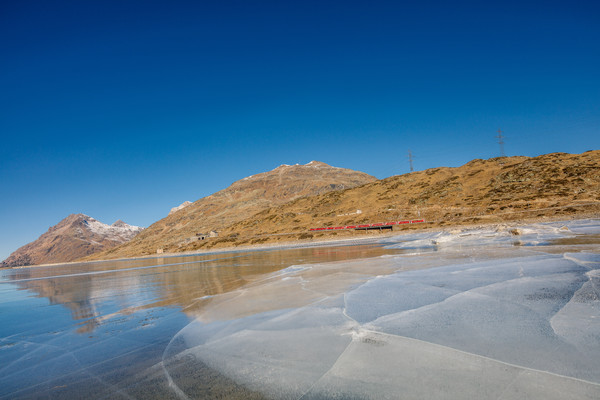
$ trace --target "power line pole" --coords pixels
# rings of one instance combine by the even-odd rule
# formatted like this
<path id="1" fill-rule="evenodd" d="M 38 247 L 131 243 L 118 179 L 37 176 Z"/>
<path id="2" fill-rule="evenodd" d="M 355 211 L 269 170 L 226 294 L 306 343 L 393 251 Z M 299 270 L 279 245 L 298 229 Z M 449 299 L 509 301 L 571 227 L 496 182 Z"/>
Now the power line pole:
<path id="1" fill-rule="evenodd" d="M 408 150 L 408 156 L 410 167 L 410 172 L 412 172 L 414 171 L 413 164 L 413 158 L 411 150 Z"/>
<path id="2" fill-rule="evenodd" d="M 495 137 L 498 139 L 498 143 L 500 147 L 500 151 L 501 157 L 505 157 L 504 144 L 504 136 L 501 134 L 503 133 L 499 128 L 498 130 L 498 135 Z"/>

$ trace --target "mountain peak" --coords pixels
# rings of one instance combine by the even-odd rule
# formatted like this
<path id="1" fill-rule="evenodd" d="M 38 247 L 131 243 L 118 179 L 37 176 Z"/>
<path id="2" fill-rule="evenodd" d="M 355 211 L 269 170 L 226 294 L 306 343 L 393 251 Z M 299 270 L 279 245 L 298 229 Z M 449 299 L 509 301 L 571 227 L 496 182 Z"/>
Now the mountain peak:
<path id="1" fill-rule="evenodd" d="M 90 218 L 92 218 L 87 215 L 82 213 L 73 213 L 71 214 L 70 214 L 60 222 L 67 222 L 90 219 Z"/>
<path id="2" fill-rule="evenodd" d="M 327 164 L 323 162 L 313 160 L 306 164 L 299 164 L 297 163 L 293 165 L 285 164 L 278 166 L 275 170 L 285 169 L 292 168 L 304 168 L 308 167 L 319 168 L 328 168 L 337 169 L 337 167 L 334 167 Z"/>
<path id="3" fill-rule="evenodd" d="M 1 263 L 0 267 L 11 267 L 72 261 L 102 250 L 111 248 L 128 241 L 140 232 L 143 228 L 129 225 L 119 219 L 112 225 L 108 225 L 84 214 L 71 214 L 49 229 L 35 241 L 23 246 L 11 254 L 6 260 Z"/>
<path id="4" fill-rule="evenodd" d="M 299 198 L 360 186 L 376 180 L 376 178 L 365 173 L 348 169 L 333 167 L 318 161 L 312 161 L 307 164 L 281 165 L 272 170 L 249 176 L 232 183 L 229 187 L 199 200 L 171 214 L 149 227 L 133 241 L 110 251 L 110 257 L 126 257 L 156 253 L 157 249 L 169 252 L 181 251 L 197 241 L 196 234 L 202 232 L 218 231 L 232 224 L 271 207 L 275 207 Z M 92 258 L 103 258 L 101 254 Z"/>
<path id="5" fill-rule="evenodd" d="M 306 164 L 297 164 L 293 165 L 283 164 L 272 170 L 247 177 L 235 182 L 228 188 L 214 194 L 213 196 L 225 195 L 231 191 L 236 192 L 254 190 L 262 190 L 261 200 L 271 200 L 278 204 L 308 195 L 320 194 L 324 192 L 357 186 L 376 180 L 376 178 L 362 172 L 331 166 L 323 162 L 312 161 Z"/>
<path id="6" fill-rule="evenodd" d="M 306 164 L 305 165 L 305 166 L 316 167 L 314 168 L 322 167 L 326 167 L 335 168 L 323 162 L 313 160 Z"/>

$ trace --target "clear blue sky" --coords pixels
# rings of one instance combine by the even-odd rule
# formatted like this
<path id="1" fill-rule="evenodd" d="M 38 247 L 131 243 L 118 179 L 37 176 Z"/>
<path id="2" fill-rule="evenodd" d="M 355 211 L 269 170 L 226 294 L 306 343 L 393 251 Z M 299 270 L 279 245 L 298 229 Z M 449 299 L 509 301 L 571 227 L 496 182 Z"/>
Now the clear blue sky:
<path id="1" fill-rule="evenodd" d="M 596 1 L 483 2 L 375 1 L 257 1 L 56 1 L 2 1 L 0 20 L 0 261 L 71 213 L 82 212 L 108 224 L 118 219 L 146 227 L 186 200 L 196 200 L 224 188 L 238 179 L 286 164 L 303 163 L 316 160 L 369 173 L 379 178 L 410 172 L 407 151 L 412 149 L 415 169 L 461 165 L 472 159 L 499 156 L 495 135 L 500 127 L 504 133 L 506 154 L 531 156 L 558 151 L 576 153 L 600 148 L 600 7 Z"/>

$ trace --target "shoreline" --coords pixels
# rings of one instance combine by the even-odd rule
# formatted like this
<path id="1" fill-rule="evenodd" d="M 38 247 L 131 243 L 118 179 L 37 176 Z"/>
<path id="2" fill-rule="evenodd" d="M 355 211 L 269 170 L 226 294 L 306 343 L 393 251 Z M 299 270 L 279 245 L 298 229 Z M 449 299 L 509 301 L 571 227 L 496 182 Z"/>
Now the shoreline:
<path id="1" fill-rule="evenodd" d="M 592 213 L 594 215 L 574 215 L 570 216 L 562 215 L 555 218 L 549 217 L 526 218 L 519 220 L 512 220 L 501 222 L 483 222 L 462 224 L 458 223 L 441 226 L 437 224 L 433 226 L 416 227 L 413 225 L 410 229 L 382 233 L 367 233 L 362 237 L 333 238 L 325 237 L 314 239 L 300 239 L 261 244 L 246 244 L 238 246 L 230 246 L 204 250 L 196 250 L 171 253 L 151 254 L 140 256 L 88 261 L 76 261 L 20 266 L 5 268 L 5 270 L 55 266 L 60 265 L 89 264 L 163 258 L 186 257 L 190 256 L 257 251 L 280 250 L 299 248 L 322 247 L 339 245 L 368 244 L 385 238 L 425 232 L 449 232 L 456 229 L 465 230 L 504 226 L 519 227 L 525 225 L 539 223 L 557 223 L 577 220 L 592 219 L 600 219 L 600 215 Z M 435 223 L 434 221 L 425 221 L 424 224 Z"/>

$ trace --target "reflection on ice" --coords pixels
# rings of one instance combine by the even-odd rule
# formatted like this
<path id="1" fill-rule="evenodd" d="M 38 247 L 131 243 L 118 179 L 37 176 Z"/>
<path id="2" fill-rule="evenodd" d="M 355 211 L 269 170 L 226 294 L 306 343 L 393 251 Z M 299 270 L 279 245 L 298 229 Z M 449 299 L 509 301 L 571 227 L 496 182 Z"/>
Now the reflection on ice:
<path id="1" fill-rule="evenodd" d="M 386 243 L 390 247 L 409 249 L 436 246 L 442 251 L 379 257 L 375 259 L 327 263 L 286 269 L 232 292 L 212 298 L 198 314 L 198 318 L 175 336 L 165 352 L 165 360 L 178 360 L 177 375 L 164 368 L 182 397 L 187 395 L 186 372 L 199 362 L 217 371 L 248 390 L 272 398 L 547 398 L 563 399 L 600 398 L 600 256 L 597 246 L 588 246 L 584 252 L 551 251 L 550 239 L 600 231 L 598 221 L 580 221 L 566 226 L 547 224 L 520 228 L 518 233 L 503 229 L 402 236 L 397 244 Z M 522 243 L 547 245 L 527 248 L 512 246 L 516 235 Z"/>
<path id="2" fill-rule="evenodd" d="M 600 399 L 600 220 L 418 233 L 372 240 L 368 244 L 324 245 L 310 248 L 201 255 L 0 271 L 0 398 L 162 398 L 181 399 L 210 398 L 245 399 L 399 398 Z"/>
<path id="3" fill-rule="evenodd" d="M 190 360 L 181 349 L 178 332 L 195 316 L 201 315 L 205 305 L 224 301 L 221 313 L 215 315 L 213 308 L 205 313 L 206 318 L 222 318 L 230 311 L 229 317 L 247 315 L 252 319 L 257 311 L 262 313 L 269 307 L 277 312 L 287 303 L 290 308 L 305 304 L 282 300 L 278 302 L 259 302 L 255 291 L 247 289 L 281 280 L 298 281 L 296 273 L 312 266 L 287 267 L 294 265 L 374 257 L 395 252 L 371 243 L 349 246 L 323 246 L 266 251 L 252 251 L 47 266 L 0 271 L 0 399 L 59 398 L 63 399 L 106 398 L 182 398 L 263 398 L 262 394 L 251 392 L 203 363 L 196 362 L 190 368 Z M 228 323 L 221 326 L 215 323 L 210 326 L 226 335 L 232 333 L 236 327 Z M 315 293 L 318 288 L 308 285 L 298 291 L 302 294 L 314 292 L 316 299 L 328 295 Z M 246 309 L 234 306 L 239 299 L 248 301 Z M 185 390 L 175 391 L 174 380 Z M 278 296 L 276 289 L 271 296 Z"/>

